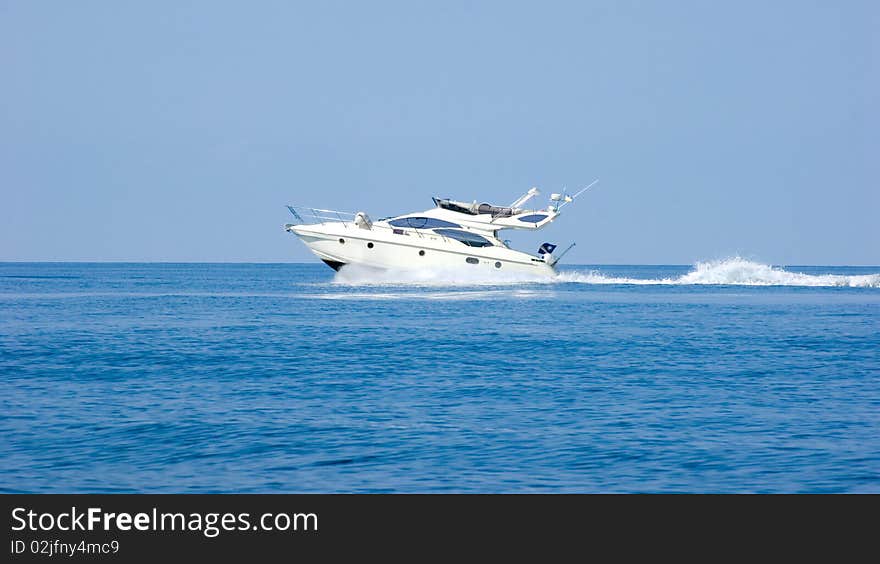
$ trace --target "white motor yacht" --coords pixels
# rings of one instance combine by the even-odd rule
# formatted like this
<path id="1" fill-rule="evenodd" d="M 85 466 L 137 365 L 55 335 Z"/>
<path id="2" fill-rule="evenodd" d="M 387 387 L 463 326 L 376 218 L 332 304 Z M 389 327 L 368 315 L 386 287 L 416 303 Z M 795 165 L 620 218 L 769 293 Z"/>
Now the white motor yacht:
<path id="1" fill-rule="evenodd" d="M 363 211 L 355 213 L 295 206 L 287 206 L 296 221 L 285 225 L 285 230 L 298 236 L 313 253 L 335 270 L 351 264 L 363 265 L 380 269 L 432 269 L 443 270 L 474 269 L 551 277 L 555 272 L 555 265 L 574 244 L 556 256 L 556 245 L 544 243 L 535 255 L 512 249 L 498 235 L 506 229 L 539 230 L 551 224 L 560 214 L 562 208 L 596 183 L 596 181 L 572 196 L 552 193 L 548 207 L 541 209 L 528 209 L 523 205 L 541 192 L 535 187 L 508 206 L 433 198 L 435 207 L 426 211 L 406 214 L 374 221 Z"/>

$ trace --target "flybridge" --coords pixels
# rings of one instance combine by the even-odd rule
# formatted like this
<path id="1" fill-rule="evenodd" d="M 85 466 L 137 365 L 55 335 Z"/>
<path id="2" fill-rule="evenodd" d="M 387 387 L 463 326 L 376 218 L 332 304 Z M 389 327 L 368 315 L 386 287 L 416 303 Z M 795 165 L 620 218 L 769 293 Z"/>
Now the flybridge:
<path id="1" fill-rule="evenodd" d="M 434 197 L 433 200 L 436 207 L 432 216 L 440 218 L 453 218 L 475 229 L 496 231 L 503 229 L 527 229 L 531 230 L 543 228 L 556 218 L 564 206 L 574 201 L 575 198 L 596 184 L 597 180 L 571 196 L 565 193 L 552 193 L 547 207 L 543 209 L 529 209 L 524 207 L 525 203 L 541 193 L 537 188 L 532 188 L 508 206 L 500 206 L 487 203 L 469 202 Z"/>
<path id="2" fill-rule="evenodd" d="M 439 208 L 445 209 L 456 212 L 472 215 L 489 215 L 493 218 L 497 218 L 510 217 L 526 211 L 520 207 L 529 200 L 540 193 L 538 189 L 533 187 L 525 194 L 508 206 L 500 206 L 484 203 L 479 204 L 475 201 L 471 203 L 464 202 L 448 199 L 433 198 L 435 205 Z"/>
<path id="3" fill-rule="evenodd" d="M 511 217 L 515 212 L 514 208 L 497 206 L 491 205 L 487 203 L 478 204 L 475 202 L 471 204 L 448 199 L 441 199 L 434 197 L 433 200 L 437 207 L 451 211 L 473 215 L 489 214 L 493 217 Z"/>

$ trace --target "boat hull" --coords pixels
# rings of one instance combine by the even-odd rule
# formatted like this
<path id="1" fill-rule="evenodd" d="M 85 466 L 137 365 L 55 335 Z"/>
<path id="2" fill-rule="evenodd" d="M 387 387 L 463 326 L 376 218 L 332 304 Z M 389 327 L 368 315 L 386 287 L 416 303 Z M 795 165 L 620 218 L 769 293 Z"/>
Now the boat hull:
<path id="1" fill-rule="evenodd" d="M 522 252 L 500 246 L 470 247 L 457 241 L 440 237 L 424 236 L 411 231 L 401 234 L 385 229 L 365 229 L 352 224 L 326 223 L 311 225 L 288 225 L 286 230 L 296 235 L 319 258 L 335 270 L 350 264 L 362 265 L 374 268 L 396 270 L 418 270 L 431 269 L 446 271 L 512 273 L 538 277 L 552 277 L 556 271 L 542 260 Z"/>

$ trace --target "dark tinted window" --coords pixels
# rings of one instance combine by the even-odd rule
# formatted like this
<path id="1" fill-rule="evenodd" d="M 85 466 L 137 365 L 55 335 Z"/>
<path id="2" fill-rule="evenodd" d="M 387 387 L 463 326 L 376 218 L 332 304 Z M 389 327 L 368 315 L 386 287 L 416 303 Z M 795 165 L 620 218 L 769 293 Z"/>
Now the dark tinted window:
<path id="1" fill-rule="evenodd" d="M 479 260 L 473 257 L 467 257 L 466 260 L 467 263 L 472 264 L 478 264 L 479 262 Z"/>
<path id="2" fill-rule="evenodd" d="M 476 234 L 464 231 L 452 229 L 435 229 L 435 232 L 439 234 L 459 241 L 466 245 L 473 247 L 481 247 L 492 246 L 492 243 L 488 239 Z"/>
<path id="3" fill-rule="evenodd" d="M 539 214 L 534 214 L 525 216 L 517 218 L 519 221 L 535 223 L 538 223 L 543 220 L 547 217 L 547 215 Z"/>
<path id="4" fill-rule="evenodd" d="M 417 229 L 429 229 L 449 227 L 460 227 L 460 225 L 450 222 L 433 218 L 421 217 L 406 217 L 389 221 L 389 225 L 396 227 L 407 227 Z"/>

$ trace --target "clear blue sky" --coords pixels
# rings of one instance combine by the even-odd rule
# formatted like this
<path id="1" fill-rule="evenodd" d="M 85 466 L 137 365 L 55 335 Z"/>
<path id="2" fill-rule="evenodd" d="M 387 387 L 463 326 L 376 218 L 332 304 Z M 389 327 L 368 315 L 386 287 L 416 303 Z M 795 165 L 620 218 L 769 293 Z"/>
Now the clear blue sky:
<path id="1" fill-rule="evenodd" d="M 508 203 L 534 184 L 547 192 L 602 181 L 545 232 L 512 237 L 529 252 L 543 240 L 579 243 L 569 256 L 573 263 L 685 263 L 737 254 L 776 264 L 880 264 L 880 3 L 873 1 L 608 2 L 600 2 L 136 2 L 0 1 L 0 260 L 312 261 L 304 246 L 282 231 L 286 202 L 367 212 L 376 217 L 431 207 L 431 195 Z"/>

